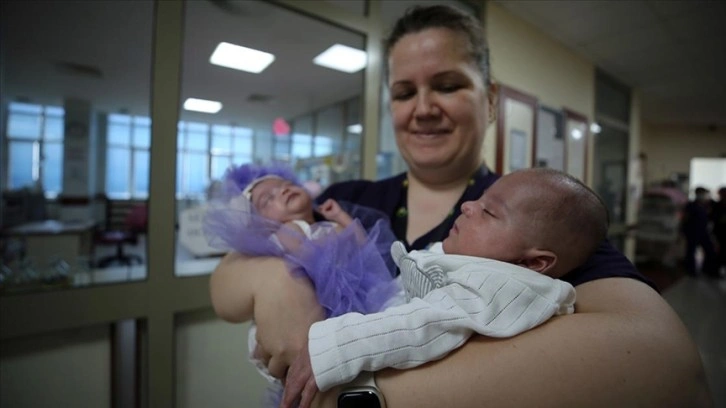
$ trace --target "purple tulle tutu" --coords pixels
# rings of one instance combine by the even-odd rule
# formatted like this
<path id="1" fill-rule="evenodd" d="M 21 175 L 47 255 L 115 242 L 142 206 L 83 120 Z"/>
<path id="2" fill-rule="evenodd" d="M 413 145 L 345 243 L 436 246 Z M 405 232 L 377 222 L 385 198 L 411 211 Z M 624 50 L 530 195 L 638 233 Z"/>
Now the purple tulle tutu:
<path id="1" fill-rule="evenodd" d="M 298 232 L 256 214 L 252 211 L 221 205 L 210 205 L 205 217 L 204 228 L 210 246 L 224 250 L 233 250 L 245 255 L 258 256 L 276 256 L 284 259 L 294 274 L 308 277 L 313 284 L 319 302 L 326 312 L 327 318 L 350 312 L 370 313 L 378 311 L 398 290 L 398 284 L 393 280 L 395 266 L 390 257 L 390 247 L 394 239 L 386 219 L 378 219 L 365 230 L 359 217 L 341 232 L 319 233 L 314 239 L 307 238 Z M 278 242 L 281 234 L 286 234 L 303 243 L 294 252 L 284 252 Z M 367 212 L 365 208 L 342 202 L 341 206 L 348 209 L 350 216 Z M 371 215 L 364 215 L 362 220 L 370 222 Z"/>

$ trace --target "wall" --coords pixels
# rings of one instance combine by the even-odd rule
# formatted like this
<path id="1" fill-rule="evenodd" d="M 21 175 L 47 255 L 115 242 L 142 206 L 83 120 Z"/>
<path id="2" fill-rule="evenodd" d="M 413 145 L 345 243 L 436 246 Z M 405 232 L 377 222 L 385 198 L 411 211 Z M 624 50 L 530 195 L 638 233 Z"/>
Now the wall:
<path id="1" fill-rule="evenodd" d="M 110 334 L 108 326 L 97 326 L 5 341 L 0 346 L 0 406 L 18 408 L 70 407 L 79 408 L 102 408 L 111 406 L 111 357 Z"/>
<path id="2" fill-rule="evenodd" d="M 656 125 L 644 124 L 641 137 L 641 151 L 647 154 L 646 175 L 646 185 L 668 178 L 674 173 L 689 173 L 691 159 L 697 157 L 709 158 L 726 157 L 726 128 L 718 128 L 714 130 L 710 130 L 705 127 L 699 126 Z"/>
<path id="3" fill-rule="evenodd" d="M 595 67 L 588 61 L 579 56 L 535 27 L 513 15 L 505 9 L 493 2 L 488 2 L 486 27 L 489 44 L 493 80 L 537 97 L 542 105 L 557 109 L 564 107 L 587 116 L 591 121 L 594 117 L 595 87 Z M 485 158 L 490 167 L 494 167 L 496 146 L 496 126 L 490 126 L 487 133 L 484 149 Z"/>
<path id="4" fill-rule="evenodd" d="M 264 396 L 267 383 L 257 372 L 247 358 L 247 337 L 248 323 L 235 325 L 226 323 L 214 316 L 213 311 L 189 313 L 177 317 L 176 324 L 176 406 L 181 408 L 226 407 L 259 407 Z"/>

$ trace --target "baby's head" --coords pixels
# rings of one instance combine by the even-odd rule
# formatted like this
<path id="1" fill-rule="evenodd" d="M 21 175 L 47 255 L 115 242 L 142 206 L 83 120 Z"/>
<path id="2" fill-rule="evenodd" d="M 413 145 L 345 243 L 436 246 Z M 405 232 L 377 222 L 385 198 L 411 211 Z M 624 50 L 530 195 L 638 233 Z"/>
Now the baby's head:
<path id="1" fill-rule="evenodd" d="M 249 164 L 230 168 L 225 175 L 228 193 L 234 196 L 231 200 L 231 204 L 241 206 L 239 201 L 244 201 L 244 206 L 251 207 L 257 213 L 266 218 L 283 223 L 294 220 L 303 220 L 313 223 L 313 203 L 312 198 L 306 190 L 301 186 L 292 170 L 286 167 L 273 165 L 269 166 L 260 166 Z"/>
<path id="2" fill-rule="evenodd" d="M 573 177 L 556 170 L 541 168 L 519 170 L 504 176 L 487 189 L 480 199 L 462 204 L 462 214 L 443 243 L 443 249 L 447 253 L 491 258 L 520 265 L 553 277 L 560 277 L 583 263 L 594 251 L 607 234 L 608 222 L 607 210 L 598 196 L 589 188 Z"/>

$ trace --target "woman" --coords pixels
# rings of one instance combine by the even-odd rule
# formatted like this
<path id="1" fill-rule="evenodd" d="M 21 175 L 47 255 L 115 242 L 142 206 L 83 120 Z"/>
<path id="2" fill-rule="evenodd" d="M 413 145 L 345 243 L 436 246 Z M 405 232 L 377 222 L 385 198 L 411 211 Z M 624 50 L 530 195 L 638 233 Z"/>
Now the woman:
<path id="1" fill-rule="evenodd" d="M 476 337 L 446 358 L 411 370 L 387 370 L 377 373 L 377 382 L 389 407 L 560 406 L 707 406 L 710 401 L 699 356 L 686 330 L 672 310 L 622 255 L 605 242 L 584 266 L 562 277 L 577 288 L 576 314 L 555 318 L 535 329 L 513 338 L 500 340 Z M 419 249 L 446 236 L 464 201 L 475 199 L 498 177 L 481 165 L 480 150 L 491 113 L 493 93 L 488 85 L 487 49 L 476 20 L 445 6 L 414 8 L 397 22 L 386 46 L 392 114 L 398 147 L 409 168 L 408 173 L 378 182 L 349 182 L 331 187 L 322 198 L 337 197 L 382 210 L 390 216 L 398 238 L 409 243 L 409 249 Z M 261 358 L 269 361 L 270 372 L 280 377 L 306 343 L 307 327 L 323 315 L 307 282 L 290 278 L 279 259 L 248 259 L 232 253 L 224 259 L 211 278 L 211 293 L 216 313 L 227 321 L 242 321 L 234 293 L 246 285 L 255 285 L 271 294 L 255 310 Z M 333 390 L 320 398 L 322 403 L 332 407 L 337 394 Z M 242 268 L 260 273 L 237 273 Z"/>

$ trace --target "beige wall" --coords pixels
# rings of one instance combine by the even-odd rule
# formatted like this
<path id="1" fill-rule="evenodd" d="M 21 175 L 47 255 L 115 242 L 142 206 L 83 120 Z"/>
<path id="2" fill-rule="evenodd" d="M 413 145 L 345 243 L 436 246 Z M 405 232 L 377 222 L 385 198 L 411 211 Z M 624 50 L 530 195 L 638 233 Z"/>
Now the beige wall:
<path id="1" fill-rule="evenodd" d="M 726 129 L 722 128 L 710 130 L 705 127 L 664 125 L 651 125 L 645 124 L 642 129 L 641 144 L 641 151 L 647 154 L 646 176 L 648 184 L 668 178 L 674 173 L 689 173 L 691 159 L 697 157 L 709 158 L 726 157 Z"/>
<path id="2" fill-rule="evenodd" d="M 593 64 L 579 56 L 535 27 L 513 15 L 495 3 L 488 2 L 486 26 L 489 45 L 493 80 L 536 97 L 542 105 L 557 109 L 565 107 L 585 115 L 591 120 L 594 116 L 595 90 L 595 68 Z M 495 126 L 491 126 L 487 133 L 484 155 L 489 166 L 495 168 L 496 132 Z"/>
<path id="3" fill-rule="evenodd" d="M 262 402 L 267 383 L 257 372 L 247 358 L 247 331 L 249 323 L 235 325 L 226 323 L 219 319 L 210 311 L 185 314 L 177 317 L 176 328 L 176 406 L 181 408 L 228 407 L 258 407 L 263 406 Z"/>
<path id="4" fill-rule="evenodd" d="M 79 408 L 102 408 L 111 406 L 111 360 L 110 331 L 108 326 L 96 326 L 75 330 L 71 330 L 5 341 L 1 344 L 2 350 L 0 357 L 0 406 L 18 408 L 70 407 Z"/>
<path id="5" fill-rule="evenodd" d="M 0 407 L 27 408 L 61 407 L 88 408 L 111 407 L 111 336 L 107 325 L 86 328 L 6 341 L 2 343 L 0 358 Z M 176 318 L 176 406 L 185 408 L 261 406 L 267 383 L 247 360 L 247 331 L 249 324 L 231 325 L 216 318 L 211 310 L 182 314 Z"/>

